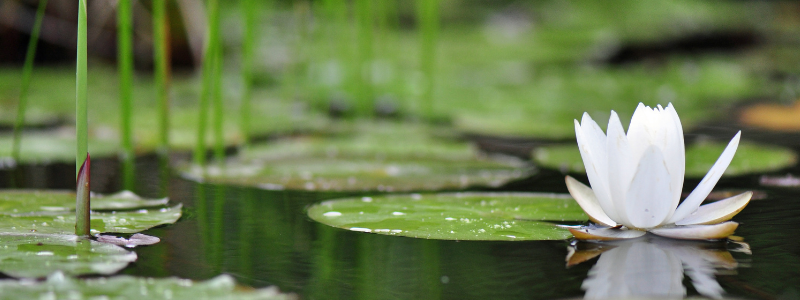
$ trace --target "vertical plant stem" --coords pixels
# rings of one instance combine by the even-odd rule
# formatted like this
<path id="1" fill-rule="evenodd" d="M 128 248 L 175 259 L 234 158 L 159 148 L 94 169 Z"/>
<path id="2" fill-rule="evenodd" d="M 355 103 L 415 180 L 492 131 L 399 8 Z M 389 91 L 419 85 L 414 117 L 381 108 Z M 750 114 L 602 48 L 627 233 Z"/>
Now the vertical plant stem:
<path id="1" fill-rule="evenodd" d="M 224 106 L 222 94 L 222 68 L 223 60 L 222 49 L 219 36 L 215 37 L 216 49 L 214 57 L 214 66 L 212 99 L 214 116 L 214 136 L 215 140 L 214 149 L 214 153 L 215 159 L 218 163 L 222 163 L 225 155 L 224 150 L 225 145 L 223 125 L 224 127 Z M 215 24 L 219 29 L 219 23 Z"/>
<path id="2" fill-rule="evenodd" d="M 371 65 L 373 55 L 372 44 L 372 21 L 371 0 L 355 0 L 355 7 L 354 12 L 356 21 L 357 33 L 357 43 L 356 76 L 358 84 L 357 87 L 357 110 L 359 115 L 364 116 L 371 116 L 373 109 L 373 100 L 371 84 Z"/>
<path id="3" fill-rule="evenodd" d="M 422 111 L 422 115 L 429 120 L 434 117 L 434 91 L 435 83 L 436 43 L 439 27 L 439 0 L 417 0 L 418 20 L 421 33 L 420 54 L 421 68 L 425 78 L 425 82 L 423 94 L 421 98 L 422 102 L 418 106 Z"/>
<path id="4" fill-rule="evenodd" d="M 216 26 L 218 17 L 218 0 L 208 0 L 207 4 L 208 22 L 208 27 L 206 31 L 206 35 L 204 48 L 202 72 L 202 86 L 199 105 L 198 128 L 198 133 L 193 158 L 194 163 L 203 167 L 206 162 L 206 133 L 208 114 L 208 108 L 211 96 L 213 98 L 215 80 L 214 79 L 216 61 L 215 57 L 217 49 L 217 45 L 214 39 L 217 34 L 218 26 Z"/>
<path id="5" fill-rule="evenodd" d="M 253 55 L 257 36 L 255 31 L 257 14 L 256 0 L 243 0 L 241 6 L 244 19 L 244 37 L 242 47 L 241 71 L 243 89 L 241 97 L 240 116 L 240 127 L 243 137 L 244 147 L 248 146 L 250 142 L 250 121 L 251 103 L 252 69 Z"/>
<path id="6" fill-rule="evenodd" d="M 27 106 L 27 98 L 32 72 L 34 60 L 42 22 L 48 0 L 40 0 L 37 10 L 36 17 L 31 33 L 26 54 L 26 58 L 24 63 L 21 83 L 21 87 L 16 120 L 14 126 L 12 152 L 12 157 L 15 161 L 19 161 L 20 157 L 21 141 L 21 135 L 24 124 L 25 117 L 25 113 Z"/>
<path id="7" fill-rule="evenodd" d="M 75 234 L 78 236 L 86 236 L 90 235 L 90 165 L 91 165 L 88 153 L 84 162 L 80 168 L 77 176 L 76 193 L 76 219 Z"/>
<path id="8" fill-rule="evenodd" d="M 118 62 L 118 67 L 120 86 L 120 97 L 121 119 L 120 129 L 121 133 L 121 156 L 122 166 L 123 188 L 127 190 L 132 190 L 134 183 L 134 162 L 135 156 L 133 146 L 132 130 L 133 72 L 133 25 L 132 0 L 119 0 L 117 10 Z"/>
<path id="9" fill-rule="evenodd" d="M 159 153 L 166 155 L 169 150 L 169 129 L 170 125 L 169 110 L 170 103 L 169 96 L 169 62 L 170 60 L 168 48 L 168 22 L 166 14 L 166 0 L 153 0 L 153 16 L 153 40 L 155 78 L 156 98 L 158 100 L 159 120 L 159 142 L 158 147 Z"/>
<path id="10" fill-rule="evenodd" d="M 77 144 L 76 151 L 76 175 L 77 175 L 84 160 L 88 155 L 88 121 L 87 114 L 88 110 L 87 101 L 88 96 L 87 91 L 87 5 L 86 0 L 79 0 L 78 16 L 77 37 L 76 78 L 76 136 Z"/>

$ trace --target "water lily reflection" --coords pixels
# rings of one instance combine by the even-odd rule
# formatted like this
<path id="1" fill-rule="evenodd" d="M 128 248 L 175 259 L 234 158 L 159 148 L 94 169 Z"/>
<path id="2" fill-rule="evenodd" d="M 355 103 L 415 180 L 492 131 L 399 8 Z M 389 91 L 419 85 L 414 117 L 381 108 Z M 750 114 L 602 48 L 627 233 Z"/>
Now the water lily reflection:
<path id="1" fill-rule="evenodd" d="M 717 243 L 673 240 L 650 235 L 641 238 L 600 243 L 578 242 L 569 247 L 569 253 L 567 257 L 567 265 L 572 266 L 591 259 L 600 254 L 600 257 L 588 273 L 588 277 L 583 281 L 582 287 L 585 291 L 585 299 L 615 299 L 649 297 L 673 299 L 680 299 L 687 295 L 687 289 L 682 285 L 684 274 L 688 275 L 695 290 L 705 297 L 720 298 L 724 291 L 715 278 L 715 274 L 736 269 L 738 264 L 726 247 L 726 243 L 721 242 Z M 748 248 L 743 244 L 742 252 Z"/>

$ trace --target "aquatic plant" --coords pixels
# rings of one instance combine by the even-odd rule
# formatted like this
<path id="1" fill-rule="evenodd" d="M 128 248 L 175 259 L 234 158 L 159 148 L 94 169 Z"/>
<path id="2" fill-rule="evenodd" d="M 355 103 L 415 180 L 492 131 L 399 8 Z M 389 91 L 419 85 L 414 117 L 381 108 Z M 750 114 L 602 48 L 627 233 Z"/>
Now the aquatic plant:
<path id="1" fill-rule="evenodd" d="M 612 111 L 606 135 L 586 112 L 581 122 L 575 121 L 576 137 L 591 186 L 590 188 L 571 177 L 567 176 L 566 183 L 570 193 L 594 222 L 600 226 L 585 226 L 569 229 L 577 239 L 604 240 L 640 237 L 648 232 L 663 236 L 682 239 L 719 239 L 729 237 L 739 225 L 734 221 L 728 221 L 749 203 L 753 192 L 747 192 L 713 203 L 700 206 L 731 162 L 739 143 L 741 131 L 735 135 L 714 165 L 691 194 L 679 205 L 685 170 L 685 153 L 683 132 L 679 118 L 671 103 L 665 109 L 659 105 L 655 110 L 640 103 L 634 113 L 626 136 L 616 112 Z"/>
<path id="2" fill-rule="evenodd" d="M 76 214 L 75 235 L 80 236 L 90 236 L 90 200 L 91 196 L 90 183 L 90 156 L 87 154 L 86 158 L 78 173 L 76 188 Z"/>
<path id="3" fill-rule="evenodd" d="M 119 0 L 117 10 L 118 62 L 119 83 L 120 91 L 120 113 L 121 149 L 120 156 L 122 164 L 122 180 L 124 189 L 132 189 L 134 184 L 134 160 L 135 156 L 133 146 L 132 128 L 133 84 L 133 65 L 134 61 L 133 52 L 133 14 L 132 9 L 133 5 L 130 0 Z"/>
<path id="4" fill-rule="evenodd" d="M 168 34 L 166 7 L 166 0 L 154 0 L 152 6 L 153 16 L 153 44 L 154 68 L 156 97 L 158 101 L 159 121 L 159 130 L 158 149 L 160 153 L 165 154 L 169 148 L 169 129 L 170 123 L 169 110 L 169 69 Z"/>
<path id="5" fill-rule="evenodd" d="M 88 107 L 87 103 L 88 97 L 87 74 L 87 5 L 86 0 L 80 0 L 78 10 L 77 42 L 76 69 L 76 150 L 76 176 L 83 165 L 84 159 L 88 157 Z"/>
<path id="6" fill-rule="evenodd" d="M 217 96 L 218 85 L 221 83 L 221 72 L 217 69 L 221 68 L 221 51 L 219 43 L 219 7 L 217 0 L 210 0 L 208 3 L 208 26 L 206 33 L 203 58 L 202 72 L 202 89 L 200 97 L 198 122 L 197 131 L 197 138 L 195 146 L 193 159 L 195 164 L 201 165 L 205 165 L 206 159 L 206 133 L 208 114 L 208 107 L 211 101 L 215 102 L 215 109 L 217 109 L 217 102 L 221 101 L 214 100 Z M 217 116 L 215 124 L 219 124 L 221 136 L 222 113 L 220 112 L 214 116 Z M 222 142 L 218 136 L 217 144 Z"/>
<path id="7" fill-rule="evenodd" d="M 39 4 L 37 11 L 28 46 L 25 60 L 23 68 L 21 88 L 17 112 L 17 117 L 14 125 L 12 149 L 12 158 L 18 162 L 20 157 L 21 139 L 22 127 L 24 126 L 25 114 L 32 70 L 43 17 L 47 4 L 47 0 L 41 0 Z"/>

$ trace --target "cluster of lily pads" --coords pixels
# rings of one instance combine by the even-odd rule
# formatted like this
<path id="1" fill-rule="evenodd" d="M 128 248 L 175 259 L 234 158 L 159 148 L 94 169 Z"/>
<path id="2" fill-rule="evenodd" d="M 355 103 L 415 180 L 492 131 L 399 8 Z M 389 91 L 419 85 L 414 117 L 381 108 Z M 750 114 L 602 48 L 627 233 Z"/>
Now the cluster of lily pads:
<path id="1" fill-rule="evenodd" d="M 181 217 L 182 204 L 170 205 L 167 198 L 157 199 L 144 199 L 128 191 L 108 195 L 92 194 L 90 225 L 92 238 L 75 236 L 75 193 L 63 191 L 6 190 L 0 193 L 0 269 L 0 273 L 23 280 L 0 280 L 0 298 L 39 298 L 44 296 L 89 298 L 95 295 L 116 295 L 133 299 L 137 297 L 155 297 L 167 299 L 189 299 L 195 295 L 223 295 L 240 299 L 288 299 L 286 294 L 281 294 L 275 289 L 244 291 L 234 290 L 235 282 L 228 276 L 221 276 L 205 282 L 196 282 L 172 278 L 159 279 L 124 276 L 93 279 L 80 279 L 73 276 L 98 274 L 107 275 L 116 273 L 137 260 L 137 254 L 127 248 L 158 243 L 159 238 L 139 233 L 154 227 L 174 223 Z M 44 281 L 37 280 L 46 277 Z"/>

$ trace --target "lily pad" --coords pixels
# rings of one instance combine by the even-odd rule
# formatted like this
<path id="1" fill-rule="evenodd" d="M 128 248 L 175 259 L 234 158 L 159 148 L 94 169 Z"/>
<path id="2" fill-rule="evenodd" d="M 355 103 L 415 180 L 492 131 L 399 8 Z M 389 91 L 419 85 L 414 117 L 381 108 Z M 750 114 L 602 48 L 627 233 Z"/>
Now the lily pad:
<path id="1" fill-rule="evenodd" d="M 176 300 L 187 299 L 227 299 L 234 300 L 243 299 L 282 300 L 295 299 L 294 295 L 288 294 L 281 294 L 276 287 L 256 289 L 239 288 L 232 277 L 224 274 L 202 282 L 195 282 L 187 279 L 171 278 L 146 278 L 123 275 L 109 278 L 79 279 L 66 276 L 62 273 L 54 273 L 42 281 L 26 281 L 6 280 L 0 281 L 0 298 L 21 299 L 111 299 L 119 300 L 128 299 L 172 299 Z"/>
<path id="2" fill-rule="evenodd" d="M 26 190 L 5 190 L 0 193 L 0 215 L 15 215 L 75 211 L 75 193 L 70 191 L 48 191 Z M 123 191 L 118 193 L 110 195 L 92 194 L 91 205 L 91 209 L 96 211 L 111 210 L 121 210 L 162 206 L 167 204 L 168 198 L 156 199 L 144 199 L 129 191 Z"/>
<path id="3" fill-rule="evenodd" d="M 332 137 L 302 137 L 286 139 L 249 149 L 238 158 L 227 162 L 222 166 L 213 165 L 205 168 L 191 167 L 184 170 L 184 176 L 195 180 L 213 183 L 253 186 L 268 189 L 353 191 L 406 191 L 460 189 L 471 186 L 482 186 L 497 187 L 509 181 L 529 176 L 535 170 L 527 163 L 511 157 L 483 157 L 468 143 L 434 137 L 428 129 L 413 125 L 385 123 L 370 123 L 370 129 L 358 128 L 355 133 Z"/>
<path id="4" fill-rule="evenodd" d="M 334 157 L 304 157 L 299 158 L 254 162 L 230 163 L 223 167 L 211 166 L 204 169 L 195 167 L 183 175 L 200 181 L 221 184 L 243 185 L 276 190 L 288 189 L 295 190 L 358 191 L 376 190 L 381 191 L 403 191 L 461 189 L 472 186 L 482 186 L 497 187 L 511 180 L 523 178 L 532 173 L 532 169 L 523 163 L 512 160 L 495 160 L 487 159 L 465 160 L 452 160 L 439 158 L 389 159 Z"/>
<path id="5" fill-rule="evenodd" d="M 566 230 L 546 221 L 569 222 L 586 221 L 587 217 L 578 204 L 568 195 L 520 193 L 457 193 L 455 194 L 421 194 L 355 198 L 325 201 L 308 208 L 308 215 L 314 220 L 331 226 L 355 231 L 420 238 L 451 240 L 556 240 L 569 238 L 571 234 Z"/>
<path id="6" fill-rule="evenodd" d="M 134 211 L 110 212 L 91 212 L 91 234 L 111 232 L 116 233 L 137 233 L 161 225 L 175 223 L 181 216 L 182 204 L 171 207 L 156 209 L 142 209 Z M 2 233 L 15 233 L 22 234 L 27 233 L 50 234 L 73 234 L 75 230 L 75 214 L 67 212 L 15 215 L 0 215 L 0 226 Z"/>
<path id="7" fill-rule="evenodd" d="M 725 171 L 725 175 L 732 176 L 773 171 L 794 165 L 797 160 L 796 154 L 788 149 L 772 146 L 768 146 L 751 143 L 742 142 L 738 147 L 737 151 L 731 163 Z M 560 145 L 554 146 L 541 147 L 534 150 L 532 156 L 533 160 L 537 165 L 560 170 L 564 172 L 575 172 L 580 173 L 585 172 L 584 165 L 576 145 Z M 700 178 L 705 175 L 725 148 L 726 144 L 711 142 L 703 142 L 686 147 L 686 177 Z"/>
<path id="8" fill-rule="evenodd" d="M 55 162 L 74 162 L 75 158 L 76 144 L 74 131 L 53 131 L 41 133 L 25 133 L 21 139 L 19 163 L 39 164 L 43 164 Z M 89 150 L 93 157 L 102 157 L 115 156 L 119 148 L 119 142 L 114 139 L 103 138 L 93 134 L 89 140 Z M 5 159 L 10 158 L 13 138 L 10 134 L 0 135 L 0 158 Z"/>
<path id="9" fill-rule="evenodd" d="M 73 235 L 53 235 L 29 234 L 0 234 L 0 259 L 0 272 L 15 277 L 37 278 L 46 276 L 56 271 L 60 271 L 70 275 L 99 274 L 111 274 L 115 273 L 137 259 L 137 255 L 122 248 L 114 245 L 83 239 Z M 0 290 L 6 292 L 5 287 Z"/>

